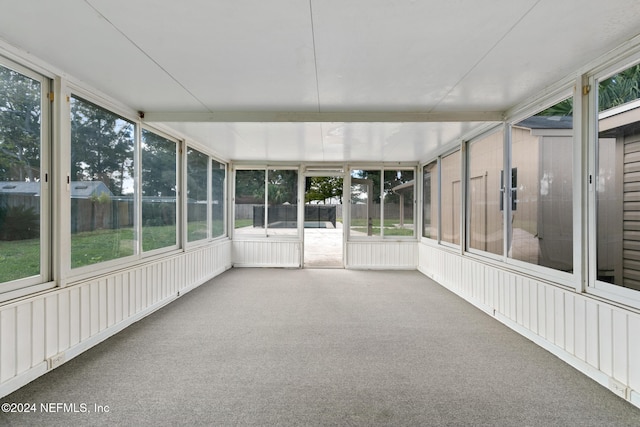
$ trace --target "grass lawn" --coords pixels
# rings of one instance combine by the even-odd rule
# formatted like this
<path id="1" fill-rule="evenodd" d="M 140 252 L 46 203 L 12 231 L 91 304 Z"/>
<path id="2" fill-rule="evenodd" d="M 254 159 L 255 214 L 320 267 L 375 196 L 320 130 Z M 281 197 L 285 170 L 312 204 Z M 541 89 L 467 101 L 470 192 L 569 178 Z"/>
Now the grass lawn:
<path id="1" fill-rule="evenodd" d="M 0 283 L 6 282 L 40 274 L 40 243 L 39 239 L 29 239 L 31 240 L 7 241 L 0 241 Z"/>
<path id="2" fill-rule="evenodd" d="M 414 236 L 413 228 L 406 228 L 408 226 L 412 226 L 413 222 L 410 220 L 404 222 L 405 228 L 398 227 L 399 221 L 398 219 L 384 219 L 384 236 Z M 351 219 L 351 230 L 367 234 L 368 229 L 367 222 L 366 219 Z M 372 219 L 372 235 L 376 236 L 380 236 L 380 219 Z"/>
<path id="3" fill-rule="evenodd" d="M 97 230 L 89 232 L 76 233 L 71 235 L 71 267 L 74 268 L 129 256 L 134 254 L 134 249 L 133 228 L 125 228 L 123 229 L 115 229 Z"/>
<path id="4" fill-rule="evenodd" d="M 234 227 L 235 229 L 240 228 L 251 226 L 253 226 L 253 219 L 235 219 L 235 223 Z"/>

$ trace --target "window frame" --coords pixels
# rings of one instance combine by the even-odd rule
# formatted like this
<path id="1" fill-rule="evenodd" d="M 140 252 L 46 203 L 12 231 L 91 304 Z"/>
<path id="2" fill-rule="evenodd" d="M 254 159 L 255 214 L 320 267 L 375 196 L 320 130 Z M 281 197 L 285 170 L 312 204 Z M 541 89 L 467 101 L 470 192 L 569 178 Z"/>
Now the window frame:
<path id="1" fill-rule="evenodd" d="M 212 193 L 213 189 L 212 182 L 212 162 L 215 161 L 225 166 L 225 176 L 223 186 L 223 191 L 225 199 L 225 203 L 228 203 L 227 196 L 229 169 L 229 163 L 222 160 L 209 153 L 202 145 L 190 140 L 186 140 L 183 145 L 181 160 L 181 170 L 180 175 L 182 184 L 180 185 L 182 197 L 180 205 L 183 213 L 181 223 L 182 227 L 181 234 L 182 247 L 189 249 L 209 244 L 214 241 L 221 240 L 229 237 L 227 222 L 227 218 L 228 207 L 224 207 L 224 234 L 217 236 L 212 235 L 213 224 L 212 223 Z M 195 150 L 207 157 L 207 198 L 206 205 L 207 237 L 192 241 L 188 241 L 188 205 L 187 201 L 188 177 L 188 157 L 187 153 L 190 148 Z"/>
<path id="2" fill-rule="evenodd" d="M 129 262 L 138 260 L 141 258 L 139 249 L 140 245 L 139 200 L 139 191 L 138 184 L 140 172 L 138 168 L 140 155 L 140 135 L 139 128 L 140 124 L 137 118 L 107 103 L 103 103 L 90 93 L 78 88 L 73 88 L 69 95 L 69 101 L 67 102 L 69 122 L 69 132 L 67 136 L 67 140 L 69 145 L 69 157 L 65 160 L 68 165 L 68 179 L 67 188 L 68 194 L 64 196 L 68 205 L 68 212 L 71 213 L 71 194 L 70 185 L 73 181 L 71 175 L 71 143 L 71 98 L 78 98 L 110 113 L 118 117 L 123 120 L 130 122 L 134 127 L 133 132 L 133 154 L 134 174 L 133 178 L 134 183 L 133 206 L 134 213 L 133 236 L 134 242 L 133 246 L 134 252 L 132 255 L 115 258 L 109 260 L 81 266 L 73 268 L 71 264 L 71 247 L 72 235 L 70 225 L 68 223 L 68 247 L 65 249 L 68 254 L 68 261 L 69 277 L 83 277 L 89 273 L 111 269 L 115 266 L 120 266 Z M 65 221 L 70 223 L 71 214 Z"/>
<path id="3" fill-rule="evenodd" d="M 585 75 L 586 83 L 590 89 L 586 95 L 586 110 L 585 115 L 586 138 L 588 146 L 587 155 L 587 169 L 586 173 L 588 181 L 586 194 L 587 216 L 586 225 L 587 233 L 585 238 L 588 243 L 585 257 L 587 269 L 584 292 L 604 299 L 640 309 L 640 290 L 637 290 L 598 280 L 598 232 L 598 212 L 596 184 L 598 178 L 599 124 L 600 119 L 599 102 L 599 83 L 619 73 L 640 63 L 640 52 L 634 52 L 622 58 L 611 61 Z M 640 98 L 621 106 L 640 102 Z"/>
<path id="4" fill-rule="evenodd" d="M 420 217 L 417 211 L 418 192 L 420 188 L 418 180 L 421 176 L 418 170 L 420 164 L 412 163 L 401 163 L 393 165 L 379 163 L 374 165 L 368 164 L 353 164 L 347 165 L 345 169 L 347 172 L 345 178 L 348 180 L 343 184 L 346 191 L 344 198 L 347 203 L 347 218 L 343 218 L 344 226 L 347 230 L 347 241 L 356 241 L 360 242 L 373 241 L 418 241 L 420 238 L 417 231 L 418 223 Z M 384 184 L 384 173 L 387 171 L 402 171 L 400 170 L 413 171 L 413 176 L 414 186 L 412 202 L 413 206 L 413 224 L 411 236 L 401 236 L 395 235 L 385 236 L 383 224 L 384 218 L 384 197 L 385 193 Z M 355 236 L 351 234 L 352 206 L 351 198 L 352 174 L 354 170 L 371 171 L 380 172 L 380 220 L 381 224 L 380 235 L 364 236 Z"/>
<path id="5" fill-rule="evenodd" d="M 498 124 L 468 140 L 463 143 L 464 147 L 461 160 L 463 164 L 464 172 L 462 179 L 464 183 L 463 195 L 464 199 L 461 211 L 463 212 L 464 224 L 464 233 L 461 229 L 461 234 L 464 238 L 462 247 L 465 253 L 475 255 L 497 261 L 505 262 L 506 254 L 506 236 L 505 229 L 507 225 L 507 210 L 502 210 L 502 253 L 498 254 L 470 247 L 470 234 L 471 217 L 469 208 L 471 205 L 470 182 L 470 146 L 503 131 L 502 146 L 502 170 L 509 170 L 510 164 L 506 163 L 508 154 L 507 131 L 507 125 L 505 122 Z M 506 186 L 500 189 L 502 201 L 506 204 L 511 202 L 505 202 Z"/>
<path id="6" fill-rule="evenodd" d="M 53 280 L 53 268 L 54 244 L 52 223 L 54 214 L 53 207 L 52 189 L 54 181 L 52 152 L 53 130 L 54 124 L 52 102 L 49 95 L 53 93 L 53 83 L 51 77 L 42 72 L 35 71 L 5 57 L 0 55 L 0 66 L 8 69 L 40 83 L 40 106 L 41 110 L 40 123 L 40 175 L 46 178 L 41 179 L 40 194 L 40 205 L 39 220 L 40 224 L 39 237 L 39 262 L 40 268 L 38 274 L 0 283 L 0 302 L 8 300 L 55 287 Z"/>
<path id="7" fill-rule="evenodd" d="M 152 256 L 178 250 L 181 246 L 181 232 L 182 217 L 180 183 L 182 182 L 181 171 L 181 157 L 182 145 L 180 140 L 167 133 L 143 123 L 138 126 L 138 148 L 139 154 L 137 157 L 136 169 L 140 171 L 140 174 L 136 180 L 138 199 L 138 205 L 140 208 L 135 213 L 138 217 L 139 228 L 138 251 L 142 258 L 152 257 Z M 143 165 L 142 132 L 145 130 L 170 141 L 176 143 L 176 156 L 175 160 L 176 180 L 175 186 L 176 200 L 175 206 L 176 212 L 175 227 L 176 225 L 175 245 L 167 246 L 146 251 L 143 248 L 143 229 L 142 214 L 143 208 L 142 179 Z"/>
<path id="8" fill-rule="evenodd" d="M 232 166 L 232 195 L 229 208 L 231 211 L 229 223 L 230 237 L 235 240 L 253 240 L 258 239 L 283 240 L 287 241 L 294 240 L 301 241 L 304 228 L 304 206 L 301 207 L 301 194 L 304 199 L 304 178 L 303 167 L 298 164 L 279 164 L 275 163 L 263 164 L 265 163 L 257 164 L 239 163 Z M 296 233 L 280 234 L 269 234 L 268 219 L 268 198 L 269 184 L 268 180 L 269 172 L 274 170 L 293 170 L 297 172 L 297 207 L 296 213 L 297 222 Z M 246 234 L 239 234 L 235 232 L 236 211 L 237 171 L 260 171 L 264 172 L 264 204 L 265 214 L 264 221 L 265 225 L 264 230 L 258 233 Z"/>
<path id="9" fill-rule="evenodd" d="M 464 160 L 465 151 L 464 146 L 464 142 L 460 142 L 451 149 L 445 152 L 437 157 L 438 163 L 438 178 L 439 182 L 438 189 L 438 209 L 437 207 L 439 221 L 438 224 L 438 236 L 437 245 L 444 247 L 457 253 L 461 253 L 463 246 L 461 243 L 455 243 L 443 240 L 443 234 L 442 230 L 443 222 L 443 205 L 442 201 L 443 197 L 442 180 L 443 172 L 443 159 L 444 159 L 456 154 L 460 157 L 460 162 L 455 166 L 460 174 L 460 199 L 459 197 L 460 212 L 457 219 L 459 239 L 462 243 L 464 240 L 465 232 L 463 224 L 465 216 L 464 212 L 465 206 L 464 200 L 465 176 L 464 170 L 466 164 Z M 429 238 L 427 241 L 431 241 Z M 452 198 L 453 201 L 453 193 Z"/>
<path id="10" fill-rule="evenodd" d="M 421 241 L 427 241 L 435 243 L 440 243 L 441 231 L 441 223 L 440 206 L 441 202 L 440 198 L 441 190 L 441 182 L 440 178 L 441 158 L 444 156 L 439 156 L 432 160 L 419 165 L 420 173 L 420 202 L 420 236 L 418 236 Z M 431 206 L 435 205 L 435 211 L 432 209 L 435 214 L 435 227 L 433 227 L 433 216 L 429 224 L 430 228 L 435 228 L 435 237 L 428 237 L 424 235 L 425 228 L 424 201 L 425 200 L 424 171 L 426 167 L 435 163 L 435 166 L 431 175 L 431 179 L 436 179 L 437 184 L 435 188 L 435 193 L 430 193 Z"/>
<path id="11" fill-rule="evenodd" d="M 572 98 L 574 107 L 574 124 L 572 134 L 572 159 L 573 164 L 572 183 L 574 196 L 572 206 L 573 242 L 573 272 L 567 272 L 531 263 L 513 258 L 508 255 L 508 249 L 509 241 L 512 237 L 512 222 L 505 219 L 506 228 L 505 240 L 506 248 L 503 261 L 506 265 L 524 273 L 533 272 L 542 278 L 569 288 L 576 288 L 580 275 L 577 266 L 581 265 L 580 254 L 576 255 L 576 245 L 580 246 L 580 212 L 576 214 L 576 210 L 580 207 L 579 200 L 581 189 L 581 180 L 576 178 L 582 173 L 579 160 L 581 147 L 579 127 L 580 123 L 579 112 L 575 106 L 581 101 L 580 95 L 575 91 L 575 80 L 569 84 L 563 84 L 548 95 L 514 114 L 508 115 L 506 123 L 508 127 L 508 134 L 506 140 L 507 155 L 505 159 L 505 170 L 512 170 L 512 127 L 518 123 L 564 100 Z M 511 181 L 507 180 L 505 187 L 505 194 L 507 201 L 502 200 L 508 208 L 505 213 L 506 218 L 511 217 L 512 195 Z"/>

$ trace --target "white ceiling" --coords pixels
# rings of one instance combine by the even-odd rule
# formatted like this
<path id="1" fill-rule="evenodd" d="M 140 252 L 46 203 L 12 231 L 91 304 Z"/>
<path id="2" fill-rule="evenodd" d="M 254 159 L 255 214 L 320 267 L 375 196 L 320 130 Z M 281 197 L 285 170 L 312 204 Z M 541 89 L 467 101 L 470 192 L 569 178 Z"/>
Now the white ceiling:
<path id="1" fill-rule="evenodd" d="M 133 108 L 145 112 L 146 120 L 159 120 L 206 145 L 225 160 L 344 162 L 355 161 L 422 161 L 482 124 L 479 119 L 495 118 L 640 32 L 640 2 L 636 0 L 393 0 L 187 0 L 183 1 L 153 0 L 0 0 L 0 38 Z"/>

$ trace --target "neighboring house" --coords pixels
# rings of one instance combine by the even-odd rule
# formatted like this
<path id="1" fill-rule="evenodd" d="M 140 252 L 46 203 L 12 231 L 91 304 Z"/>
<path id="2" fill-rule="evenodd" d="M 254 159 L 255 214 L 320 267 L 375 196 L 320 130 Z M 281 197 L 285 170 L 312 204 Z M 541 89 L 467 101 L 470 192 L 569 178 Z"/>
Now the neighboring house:
<path id="1" fill-rule="evenodd" d="M 102 181 L 73 181 L 71 184 L 71 198 L 90 198 L 94 196 L 98 197 L 105 192 L 110 198 L 114 195 Z M 41 184 L 40 182 L 6 181 L 0 181 L 0 195 L 29 196 L 40 196 Z"/>

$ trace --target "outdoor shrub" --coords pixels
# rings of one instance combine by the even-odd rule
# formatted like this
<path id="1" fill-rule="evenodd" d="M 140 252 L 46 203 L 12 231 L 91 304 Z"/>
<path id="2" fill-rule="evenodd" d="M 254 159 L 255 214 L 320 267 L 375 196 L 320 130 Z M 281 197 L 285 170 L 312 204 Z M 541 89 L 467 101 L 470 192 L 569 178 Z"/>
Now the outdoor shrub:
<path id="1" fill-rule="evenodd" d="M 12 241 L 15 240 L 23 240 L 35 238 L 39 236 L 39 215 L 33 207 L 26 208 L 25 206 L 13 206 L 9 207 L 0 207 L 0 240 Z"/>

